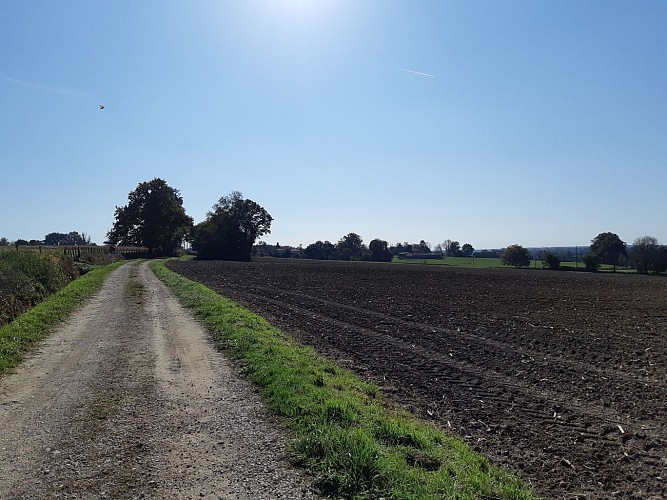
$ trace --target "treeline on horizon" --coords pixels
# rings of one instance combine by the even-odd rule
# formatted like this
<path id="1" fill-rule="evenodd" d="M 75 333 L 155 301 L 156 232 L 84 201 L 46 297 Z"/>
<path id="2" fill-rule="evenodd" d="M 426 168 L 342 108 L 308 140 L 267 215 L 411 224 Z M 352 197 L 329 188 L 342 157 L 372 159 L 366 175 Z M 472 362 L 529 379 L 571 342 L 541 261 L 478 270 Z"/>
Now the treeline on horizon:
<path id="1" fill-rule="evenodd" d="M 304 247 L 282 246 L 278 243 L 270 245 L 262 241 L 253 246 L 253 255 L 258 257 L 303 258 L 319 260 L 364 261 L 391 262 L 395 257 L 420 259 L 431 258 L 458 257 L 497 258 L 505 265 L 521 268 L 530 266 L 532 261 L 543 261 L 543 267 L 553 270 L 561 269 L 561 262 L 583 262 L 583 271 L 596 272 L 603 263 L 615 271 L 616 267 L 633 268 L 643 274 L 660 274 L 667 271 L 667 245 L 661 245 L 655 237 L 645 236 L 636 239 L 632 245 L 627 245 L 616 233 L 604 232 L 592 239 L 590 247 L 582 247 L 579 255 L 579 247 L 563 247 L 559 249 L 529 249 L 517 244 L 501 249 L 492 249 L 476 250 L 468 242 L 461 246 L 458 241 L 448 239 L 432 248 L 430 244 L 422 240 L 418 243 L 397 243 L 390 246 L 386 240 L 372 239 L 368 246 L 364 244 L 361 236 L 355 233 L 348 233 L 335 243 L 319 240 Z"/>
<path id="2" fill-rule="evenodd" d="M 348 233 L 335 243 L 319 240 L 304 247 L 282 247 L 261 242 L 256 244 L 257 239 L 270 232 L 272 217 L 262 206 L 234 191 L 218 200 L 207 214 L 206 219 L 198 224 L 186 213 L 180 192 L 160 178 L 138 184 L 136 189 L 129 193 L 127 205 L 115 208 L 113 227 L 108 231 L 106 244 L 146 247 L 148 256 L 171 256 L 183 251 L 183 243 L 190 242 L 199 259 L 250 260 L 251 256 L 296 257 L 323 260 L 359 260 L 390 262 L 396 257 L 490 257 L 499 258 L 505 266 L 528 267 L 532 260 L 541 259 L 549 269 L 560 269 L 560 261 L 572 261 L 571 250 L 564 253 L 549 251 L 531 256 L 529 250 L 518 244 L 511 245 L 502 250 L 490 250 L 476 251 L 470 243 L 461 244 L 457 241 L 448 239 L 432 248 L 424 239 L 417 243 L 397 243 L 391 246 L 387 241 L 377 238 L 365 245 L 361 236 L 353 232 Z M 644 274 L 667 272 L 667 246 L 661 245 L 655 237 L 645 236 L 637 238 L 630 247 L 614 233 L 604 232 L 595 236 L 582 260 L 587 271 L 597 271 L 601 265 L 631 267 Z M 69 233 L 50 233 L 41 241 L 18 240 L 15 244 L 76 245 L 92 244 L 89 236 L 74 231 Z M 4 236 L 0 241 L 0 246 L 7 246 L 11 243 Z"/>

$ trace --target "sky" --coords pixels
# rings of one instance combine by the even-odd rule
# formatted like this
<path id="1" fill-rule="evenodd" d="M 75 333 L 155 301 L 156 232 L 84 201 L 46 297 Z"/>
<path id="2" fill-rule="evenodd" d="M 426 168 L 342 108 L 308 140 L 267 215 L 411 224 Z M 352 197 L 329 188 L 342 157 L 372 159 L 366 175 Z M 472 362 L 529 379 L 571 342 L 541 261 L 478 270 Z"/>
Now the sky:
<path id="1" fill-rule="evenodd" d="M 600 0 L 527 1 L 367 0 L 200 0 L 66 1 L 0 0 L 0 238 L 42 239 L 50 232 L 84 232 L 101 244 L 114 221 L 114 211 L 140 183 L 158 177 L 180 191 L 187 213 L 200 223 L 218 199 L 236 190 L 263 206 L 274 218 L 267 244 L 306 245 L 320 239 L 335 242 L 350 231 L 360 234 L 366 243 L 377 237 L 392 243 L 426 241 L 434 245 L 449 238 L 481 248 L 587 245 L 598 233 L 612 231 L 628 242 L 648 234 L 667 244 L 667 2 Z"/>

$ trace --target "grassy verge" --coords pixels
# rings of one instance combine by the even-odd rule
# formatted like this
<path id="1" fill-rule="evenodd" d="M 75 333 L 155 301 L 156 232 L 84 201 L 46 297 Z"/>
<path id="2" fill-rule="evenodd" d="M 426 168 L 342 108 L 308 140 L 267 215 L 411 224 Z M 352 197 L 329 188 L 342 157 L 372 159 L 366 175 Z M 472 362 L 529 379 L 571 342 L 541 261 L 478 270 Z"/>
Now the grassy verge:
<path id="1" fill-rule="evenodd" d="M 270 408 L 283 418 L 292 431 L 291 451 L 296 463 L 305 467 L 318 478 L 319 485 L 325 493 L 338 497 L 353 498 L 438 499 L 524 499 L 535 498 L 527 487 L 511 474 L 490 464 L 487 459 L 471 451 L 465 443 L 454 439 L 433 427 L 418 421 L 411 415 L 383 404 L 377 387 L 362 381 L 349 372 L 318 356 L 312 349 L 299 345 L 260 317 L 198 283 L 189 280 L 167 269 L 162 261 L 152 261 L 151 268 L 215 335 L 219 348 L 232 353 L 241 360 L 250 379 L 259 386 Z"/>
<path id="2" fill-rule="evenodd" d="M 19 364 L 25 354 L 33 348 L 36 342 L 47 336 L 53 326 L 69 314 L 85 300 L 100 289 L 105 279 L 111 271 L 123 264 L 123 261 L 95 269 L 72 282 L 11 322 L 0 329 L 0 375 Z"/>

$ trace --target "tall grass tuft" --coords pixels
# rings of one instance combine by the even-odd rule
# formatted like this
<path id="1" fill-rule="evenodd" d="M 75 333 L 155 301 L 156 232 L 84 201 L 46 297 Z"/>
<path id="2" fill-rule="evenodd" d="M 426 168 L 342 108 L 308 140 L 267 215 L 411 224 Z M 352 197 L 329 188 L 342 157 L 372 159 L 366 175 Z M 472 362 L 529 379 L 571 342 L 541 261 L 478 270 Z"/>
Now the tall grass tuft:
<path id="1" fill-rule="evenodd" d="M 48 253 L 42 254 L 31 252 L 19 252 L 5 251 L 0 253 L 0 326 L 7 323 L 26 310 L 32 307 L 49 295 L 60 289 L 79 275 L 72 260 L 67 257 Z"/>

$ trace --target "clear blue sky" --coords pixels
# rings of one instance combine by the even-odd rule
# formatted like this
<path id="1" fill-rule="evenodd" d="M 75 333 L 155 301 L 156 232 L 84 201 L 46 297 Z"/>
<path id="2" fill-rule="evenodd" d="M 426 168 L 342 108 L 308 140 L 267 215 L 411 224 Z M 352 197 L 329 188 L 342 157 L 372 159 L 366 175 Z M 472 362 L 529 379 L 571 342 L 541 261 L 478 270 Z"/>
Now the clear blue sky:
<path id="1" fill-rule="evenodd" d="M 319 239 L 335 241 L 348 232 L 357 232 L 368 242 L 377 236 L 390 242 L 426 240 L 434 245 L 450 238 L 476 247 L 585 245 L 600 232 L 612 231 L 628 242 L 648 234 L 667 244 L 667 1 L 482 1 L 356 0 L 64 1 L 0 0 L 0 237 L 41 239 L 49 232 L 85 231 L 101 244 L 113 222 L 114 210 L 140 182 L 159 177 L 181 192 L 187 212 L 199 223 L 218 198 L 235 189 L 264 206 L 274 217 L 272 234 L 264 238 L 266 242 L 304 246 Z"/>

